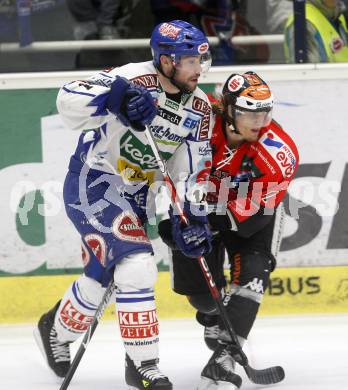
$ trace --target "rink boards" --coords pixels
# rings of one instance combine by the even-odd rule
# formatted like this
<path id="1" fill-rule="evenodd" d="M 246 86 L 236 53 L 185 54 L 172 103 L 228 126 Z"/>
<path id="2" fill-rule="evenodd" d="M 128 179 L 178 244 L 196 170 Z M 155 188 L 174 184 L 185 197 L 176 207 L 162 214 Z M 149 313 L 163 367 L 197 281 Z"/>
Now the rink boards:
<path id="1" fill-rule="evenodd" d="M 282 268 L 272 272 L 270 286 L 265 295 L 260 314 L 267 315 L 330 313 L 339 313 L 348 312 L 347 302 L 348 298 L 348 267 L 344 266 L 336 267 Z M 77 275 L 61 275 L 57 276 L 28 276 L 0 278 L 0 322 L 5 323 L 30 322 L 36 321 L 42 313 L 52 306 L 64 292 L 71 282 L 75 279 Z M 192 317 L 195 313 L 184 297 L 171 292 L 169 272 L 160 272 L 155 291 L 159 318 L 171 318 Z M 109 319 L 115 317 L 115 304 L 110 304 L 104 317 Z"/>

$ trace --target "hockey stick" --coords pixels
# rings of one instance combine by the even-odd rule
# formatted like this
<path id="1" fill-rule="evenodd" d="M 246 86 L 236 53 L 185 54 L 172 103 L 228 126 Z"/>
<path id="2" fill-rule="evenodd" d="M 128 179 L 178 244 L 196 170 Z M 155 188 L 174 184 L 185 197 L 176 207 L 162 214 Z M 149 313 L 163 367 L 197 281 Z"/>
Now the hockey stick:
<path id="1" fill-rule="evenodd" d="M 82 358 L 91 339 L 102 316 L 116 287 L 112 279 L 107 288 L 97 309 L 92 321 L 89 326 L 86 332 L 79 348 L 75 355 L 70 367 L 59 390 L 65 390 L 67 389 L 76 370 Z"/>
<path id="2" fill-rule="evenodd" d="M 212 296 L 217 306 L 219 314 L 222 319 L 227 330 L 232 340 L 233 354 L 234 359 L 243 367 L 248 377 L 253 383 L 267 385 L 277 383 L 283 380 L 285 376 L 283 368 L 279 366 L 270 367 L 262 370 L 258 370 L 251 367 L 248 362 L 248 358 L 243 351 L 236 334 L 233 328 L 224 305 L 219 291 L 215 284 L 207 263 L 204 257 L 202 256 L 197 259 L 202 271 Z M 170 192 L 172 204 L 176 207 L 182 221 L 186 224 L 189 222 L 184 213 L 177 196 L 176 188 L 165 163 L 161 157 L 157 144 L 148 126 L 146 126 L 145 133 L 146 136 L 153 153 L 157 161 L 158 166 L 162 173 L 167 186 Z"/>

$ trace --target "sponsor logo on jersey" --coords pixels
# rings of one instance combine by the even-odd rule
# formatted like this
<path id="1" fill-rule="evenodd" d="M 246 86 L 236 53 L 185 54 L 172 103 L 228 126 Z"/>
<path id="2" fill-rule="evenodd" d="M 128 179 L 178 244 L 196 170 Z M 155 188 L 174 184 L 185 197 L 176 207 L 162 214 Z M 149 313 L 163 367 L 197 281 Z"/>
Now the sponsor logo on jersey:
<path id="1" fill-rule="evenodd" d="M 98 74 L 98 75 L 91 79 L 89 82 L 94 85 L 99 85 L 107 87 L 110 87 L 111 85 L 115 80 L 114 78 L 103 76 L 103 74 Z"/>
<path id="2" fill-rule="evenodd" d="M 146 88 L 150 88 L 157 87 L 158 83 L 157 75 L 151 74 L 145 74 L 147 75 L 142 75 L 131 80 L 134 84 L 143 86 Z"/>
<path id="3" fill-rule="evenodd" d="M 149 244 L 150 242 L 145 232 L 145 230 L 139 217 L 133 212 L 126 210 L 119 215 L 115 218 L 112 224 L 112 231 L 115 236 L 121 240 L 136 243 L 144 243 Z"/>
<path id="4" fill-rule="evenodd" d="M 285 144 L 280 139 L 278 136 L 276 140 L 275 138 L 275 134 L 270 131 L 269 132 L 262 136 L 260 140 L 265 145 L 276 148 L 280 149 Z"/>
<path id="5" fill-rule="evenodd" d="M 252 144 L 251 144 L 250 148 L 256 151 L 259 158 L 264 162 L 271 172 L 272 174 L 276 174 L 276 171 L 271 163 L 261 151 L 259 147 Z"/>
<path id="6" fill-rule="evenodd" d="M 179 135 L 175 133 L 171 132 L 169 127 L 166 128 L 162 126 L 151 126 L 151 130 L 155 138 L 159 140 L 165 140 L 171 142 L 175 144 L 181 144 L 184 138 L 184 136 Z"/>
<path id="7" fill-rule="evenodd" d="M 145 171 L 143 170 L 138 166 L 132 164 L 126 160 L 122 159 L 118 159 L 117 164 L 118 171 L 121 175 L 123 178 L 125 182 L 131 182 L 135 181 L 146 182 L 151 185 L 154 181 L 154 179 L 155 171 Z"/>
<path id="8" fill-rule="evenodd" d="M 118 317 L 120 326 L 121 334 L 122 338 L 151 338 L 159 335 L 158 320 L 156 310 L 152 310 L 139 312 L 128 312 L 118 311 Z"/>
<path id="9" fill-rule="evenodd" d="M 170 38 L 175 39 L 178 35 L 182 29 L 175 26 L 171 24 L 167 23 L 163 23 L 160 27 L 159 29 L 159 33 L 164 36 L 166 36 Z"/>
<path id="10" fill-rule="evenodd" d="M 292 175 L 294 171 L 296 161 L 290 149 L 287 145 L 284 145 L 284 146 L 281 151 L 280 151 L 276 154 L 276 158 L 278 162 L 279 162 L 283 172 L 284 172 L 285 177 L 288 177 Z"/>
<path id="11" fill-rule="evenodd" d="M 180 121 L 181 121 L 182 117 L 163 108 L 162 107 L 158 107 L 158 115 L 162 117 L 164 119 L 168 121 L 173 124 L 179 125 Z"/>
<path id="12" fill-rule="evenodd" d="M 195 119 L 189 116 L 187 117 L 186 117 L 183 123 L 183 126 L 186 128 L 191 129 L 196 128 L 199 121 L 199 119 Z"/>
<path id="13" fill-rule="evenodd" d="M 165 103 L 165 107 L 166 106 L 176 111 L 178 111 L 180 106 L 179 103 L 176 102 L 170 99 L 166 99 Z"/>
<path id="14" fill-rule="evenodd" d="M 93 316 L 89 316 L 82 313 L 77 309 L 73 305 L 69 299 L 65 304 L 61 310 L 60 315 L 60 319 L 66 327 L 78 333 L 86 331 L 89 325 L 93 321 Z"/>
<path id="15" fill-rule="evenodd" d="M 190 93 L 183 93 L 181 97 L 181 103 L 182 105 L 186 105 L 186 104 L 191 97 L 193 95 Z"/>
<path id="16" fill-rule="evenodd" d="M 210 156 L 212 152 L 212 149 L 209 142 L 207 142 L 206 145 L 202 146 L 199 147 L 199 151 L 198 154 L 202 156 L 206 156 L 208 155 Z"/>
<path id="17" fill-rule="evenodd" d="M 121 138 L 120 145 L 120 155 L 135 164 L 140 165 L 144 169 L 157 169 L 157 162 L 155 158 L 152 153 L 147 146 L 142 143 L 135 135 L 129 131 Z"/>
<path id="18" fill-rule="evenodd" d="M 283 140 L 271 131 L 269 131 L 261 137 L 259 142 L 264 145 L 266 145 L 267 150 L 271 155 L 277 163 L 279 167 L 282 172 L 284 177 L 288 177 L 292 175 L 294 171 L 296 163 L 296 159 L 292 151 L 289 146 L 285 144 Z"/>
<path id="19" fill-rule="evenodd" d="M 106 263 L 106 245 L 105 241 L 103 237 L 97 234 L 91 233 L 93 234 L 87 234 L 87 235 L 83 237 L 87 245 L 91 250 L 97 259 L 101 264 L 101 265 L 105 267 Z"/>
<path id="20" fill-rule="evenodd" d="M 210 126 L 210 111 L 210 107 L 208 107 L 209 110 L 206 112 L 201 120 L 198 138 L 200 140 L 204 140 L 208 139 Z"/>
<path id="21" fill-rule="evenodd" d="M 208 103 L 204 100 L 196 96 L 195 96 L 192 103 L 192 108 L 193 110 L 204 114 L 208 112 L 210 112 L 210 107 Z"/>
<path id="22" fill-rule="evenodd" d="M 285 178 L 289 177 L 293 174 L 296 164 L 296 159 L 292 151 L 289 146 L 284 143 L 284 141 L 273 132 L 269 131 L 261 137 L 259 141 L 261 144 L 266 146 L 266 149 L 277 163 L 282 172 L 282 173 Z"/>

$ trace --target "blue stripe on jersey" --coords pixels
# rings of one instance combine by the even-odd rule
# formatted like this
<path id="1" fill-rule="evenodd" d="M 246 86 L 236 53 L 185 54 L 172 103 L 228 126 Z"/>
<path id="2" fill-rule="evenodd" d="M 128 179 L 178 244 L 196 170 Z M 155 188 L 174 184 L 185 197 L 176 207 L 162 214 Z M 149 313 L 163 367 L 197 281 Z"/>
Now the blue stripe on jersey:
<path id="1" fill-rule="evenodd" d="M 100 74 L 105 77 L 112 79 L 114 78 L 114 77 L 102 72 Z"/>
<path id="2" fill-rule="evenodd" d="M 148 301 L 154 301 L 154 296 L 150 296 L 152 297 L 147 297 L 139 298 L 141 297 L 135 298 L 120 298 L 116 297 L 116 303 L 132 303 Z"/>
<path id="3" fill-rule="evenodd" d="M 109 92 L 105 92 L 107 93 L 104 93 L 95 97 L 92 100 L 88 105 L 89 106 L 96 106 L 96 111 L 90 116 L 103 116 L 108 115 L 108 112 L 106 108 L 106 104 L 107 100 L 109 97 Z"/>
<path id="4" fill-rule="evenodd" d="M 97 95 L 83 92 L 81 92 L 70 90 L 64 86 L 62 89 L 67 92 L 69 93 L 82 95 L 87 96 L 94 97 Z"/>
<path id="5" fill-rule="evenodd" d="M 79 297 L 78 294 L 78 290 L 77 283 L 76 280 L 73 284 L 72 289 L 74 295 L 79 304 L 83 307 L 89 310 L 93 310 L 95 311 L 97 307 L 95 306 L 89 306 L 84 303 Z"/>
<path id="6" fill-rule="evenodd" d="M 201 142 L 203 142 L 198 139 L 199 128 L 196 128 L 196 130 L 194 134 L 190 133 L 186 138 L 186 141 Z"/>

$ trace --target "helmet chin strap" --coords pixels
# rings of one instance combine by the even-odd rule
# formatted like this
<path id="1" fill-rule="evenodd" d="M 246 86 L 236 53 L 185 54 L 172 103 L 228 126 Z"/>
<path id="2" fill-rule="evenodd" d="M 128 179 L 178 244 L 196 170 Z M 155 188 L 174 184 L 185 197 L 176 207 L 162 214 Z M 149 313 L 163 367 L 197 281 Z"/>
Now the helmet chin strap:
<path id="1" fill-rule="evenodd" d="M 237 128 L 234 124 L 231 124 L 228 126 L 231 131 L 232 132 L 236 134 L 240 135 L 240 133 Z"/>
<path id="2" fill-rule="evenodd" d="M 171 82 L 174 86 L 178 88 L 181 93 L 191 94 L 192 92 L 179 83 L 174 79 L 175 76 L 177 71 L 174 65 L 170 76 L 167 76 L 163 71 L 161 64 L 159 64 L 156 68 L 158 69 L 161 74 Z"/>
<path id="3" fill-rule="evenodd" d="M 231 117 L 231 122 L 229 125 L 226 119 L 226 114 L 223 114 L 224 120 L 226 125 L 227 123 L 228 125 L 228 126 L 231 131 L 232 132 L 236 134 L 241 135 L 237 128 L 234 118 L 235 117 Z"/>

